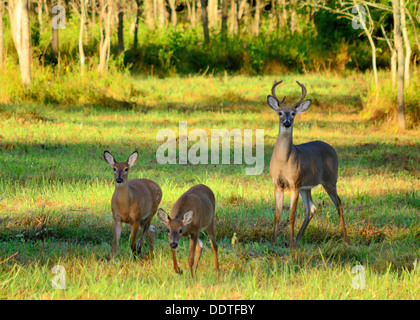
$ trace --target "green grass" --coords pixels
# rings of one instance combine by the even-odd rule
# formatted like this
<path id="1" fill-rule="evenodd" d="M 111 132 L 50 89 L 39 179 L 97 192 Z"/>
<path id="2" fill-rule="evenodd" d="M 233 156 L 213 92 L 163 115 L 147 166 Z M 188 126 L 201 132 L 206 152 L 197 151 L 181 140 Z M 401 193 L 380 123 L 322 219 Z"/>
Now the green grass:
<path id="1" fill-rule="evenodd" d="M 340 161 L 338 192 L 344 204 L 344 213 L 351 245 L 344 244 L 337 214 L 327 194 L 319 187 L 313 190 L 313 199 L 318 209 L 298 247 L 292 250 L 287 247 L 289 232 L 285 221 L 276 246 L 270 247 L 274 210 L 274 196 L 268 172 L 269 164 L 278 129 L 278 120 L 265 101 L 273 81 L 272 77 L 180 77 L 165 79 L 134 77 L 116 74 L 114 78 L 76 80 L 76 75 L 68 74 L 48 85 L 46 80 L 35 78 L 32 90 L 25 91 L 18 86 L 1 89 L 4 104 L 0 106 L 0 200 L 0 268 L 0 299 L 320 299 L 420 299 L 420 274 L 416 262 L 420 257 L 420 226 L 419 171 L 420 137 L 418 128 L 397 134 L 393 126 L 372 123 L 364 119 L 360 95 L 367 91 L 364 77 L 355 74 L 345 78 L 334 75 L 288 75 L 281 91 L 291 99 L 298 97 L 299 91 L 293 81 L 297 78 L 308 87 L 308 97 L 315 101 L 307 113 L 297 116 L 293 138 L 295 144 L 321 139 L 336 147 Z M 129 247 L 129 232 L 125 227 L 115 260 L 109 260 L 112 235 L 110 201 L 113 190 L 112 172 L 101 156 L 106 148 L 120 160 L 125 160 L 134 149 L 139 151 L 140 159 L 130 172 L 130 178 L 146 177 L 157 182 L 163 190 L 162 208 L 169 210 L 178 197 L 192 185 L 205 182 L 216 194 L 217 234 L 219 246 L 220 275 L 215 274 L 212 254 L 206 234 L 202 234 L 205 245 L 196 280 L 186 272 L 181 276 L 174 273 L 164 226 L 156 219 L 155 257 L 149 259 L 146 247 L 139 260 L 133 260 Z M 178 121 L 188 121 L 188 129 L 256 129 L 265 129 L 265 165 L 263 175 L 245 176 L 245 165 L 159 165 L 156 160 L 156 134 L 162 127 L 178 131 Z M 67 279 L 66 290 L 54 290 L 50 283 L 55 275 L 50 271 L 57 264 L 65 266 Z M 362 264 L 366 270 L 366 289 L 354 289 L 352 267 Z M 187 271 L 188 239 L 183 239 L 178 255 L 181 268 Z M 297 216 L 297 229 L 303 220 L 303 203 L 299 201 Z M 288 214 L 289 194 L 287 193 L 282 219 L 286 220 Z M 232 245 L 235 233 L 238 240 Z"/>

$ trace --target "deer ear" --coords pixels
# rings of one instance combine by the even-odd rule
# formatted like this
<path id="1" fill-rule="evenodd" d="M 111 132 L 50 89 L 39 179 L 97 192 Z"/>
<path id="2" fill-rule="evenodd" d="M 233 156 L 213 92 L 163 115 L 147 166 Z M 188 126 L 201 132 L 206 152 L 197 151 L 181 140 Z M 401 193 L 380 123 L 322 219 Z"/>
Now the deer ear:
<path id="1" fill-rule="evenodd" d="M 130 168 L 135 165 L 138 159 L 139 155 L 137 151 L 134 151 L 130 156 L 127 161 L 128 164 Z"/>
<path id="2" fill-rule="evenodd" d="M 182 222 L 185 225 L 187 225 L 191 223 L 193 219 L 193 212 L 194 211 L 190 210 L 186 212 L 183 217 Z"/>
<path id="3" fill-rule="evenodd" d="M 115 163 L 115 160 L 111 153 L 108 151 L 104 151 L 104 158 L 107 163 L 108 163 L 112 168 Z"/>
<path id="4" fill-rule="evenodd" d="M 267 102 L 268 104 L 273 110 L 277 112 L 280 111 L 279 105 L 277 99 L 270 95 L 268 95 L 267 98 Z"/>
<path id="5" fill-rule="evenodd" d="M 309 106 L 310 106 L 312 101 L 311 100 L 307 100 L 303 102 L 296 107 L 295 110 L 296 113 L 302 113 L 308 110 Z"/>
<path id="6" fill-rule="evenodd" d="M 158 213 L 158 217 L 160 221 L 166 224 L 168 224 L 169 220 L 170 219 L 168 215 L 163 209 L 159 208 Z"/>

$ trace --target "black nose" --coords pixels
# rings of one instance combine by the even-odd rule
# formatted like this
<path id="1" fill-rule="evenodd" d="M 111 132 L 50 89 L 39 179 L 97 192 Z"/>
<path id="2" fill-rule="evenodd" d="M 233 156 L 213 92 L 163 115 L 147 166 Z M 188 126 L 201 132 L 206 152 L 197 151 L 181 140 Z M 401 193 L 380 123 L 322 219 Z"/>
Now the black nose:
<path id="1" fill-rule="evenodd" d="M 123 179 L 121 178 L 117 178 L 116 181 L 118 183 L 122 183 L 123 181 Z"/>
<path id="2" fill-rule="evenodd" d="M 171 244 L 170 242 L 170 247 L 173 249 L 177 248 L 178 244 L 179 243 L 172 242 Z"/>
<path id="3" fill-rule="evenodd" d="M 290 121 L 286 121 L 283 123 L 286 128 L 290 127 L 291 126 L 291 122 Z"/>

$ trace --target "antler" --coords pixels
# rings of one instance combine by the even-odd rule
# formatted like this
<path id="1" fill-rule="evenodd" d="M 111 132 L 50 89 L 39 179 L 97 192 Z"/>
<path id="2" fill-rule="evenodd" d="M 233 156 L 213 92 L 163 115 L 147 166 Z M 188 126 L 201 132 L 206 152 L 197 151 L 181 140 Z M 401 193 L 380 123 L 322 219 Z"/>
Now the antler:
<path id="1" fill-rule="evenodd" d="M 282 80 L 280 81 L 274 81 L 273 87 L 272 87 L 271 91 L 272 95 L 279 103 L 279 106 L 283 105 L 284 102 L 286 98 L 286 96 L 284 97 L 282 101 L 279 101 L 279 100 L 276 95 L 275 92 L 275 88 L 284 81 Z"/>
<path id="2" fill-rule="evenodd" d="M 306 96 L 307 92 L 307 91 L 304 85 L 300 83 L 297 80 L 296 82 L 302 89 L 302 95 L 299 101 L 295 103 L 290 107 L 292 108 L 296 108 L 299 104 L 303 102 Z"/>

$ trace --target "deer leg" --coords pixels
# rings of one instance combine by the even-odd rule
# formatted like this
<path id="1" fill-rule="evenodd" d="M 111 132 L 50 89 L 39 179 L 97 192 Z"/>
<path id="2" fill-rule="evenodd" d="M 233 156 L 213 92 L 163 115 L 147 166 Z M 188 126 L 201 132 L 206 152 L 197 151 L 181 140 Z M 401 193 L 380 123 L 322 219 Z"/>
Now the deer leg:
<path id="1" fill-rule="evenodd" d="M 195 253 L 194 264 L 193 269 L 195 274 L 198 266 L 198 263 L 200 259 L 203 247 L 203 243 L 202 242 L 198 237 L 197 242 L 195 249 Z"/>
<path id="2" fill-rule="evenodd" d="M 134 257 L 136 256 L 137 252 L 136 240 L 139 227 L 139 224 L 136 222 L 134 222 L 131 226 L 131 249 Z"/>
<path id="3" fill-rule="evenodd" d="M 140 237 L 137 243 L 137 253 L 140 253 L 141 251 L 141 249 L 144 243 L 144 238 L 146 234 L 149 230 L 150 223 L 146 223 L 143 227 L 141 236 Z"/>
<path id="4" fill-rule="evenodd" d="M 114 220 L 113 225 L 113 239 L 111 253 L 111 258 L 114 257 L 115 253 L 116 253 L 119 241 L 121 235 L 122 227 L 122 222 L 119 220 Z"/>
<path id="5" fill-rule="evenodd" d="M 349 240 L 347 236 L 347 233 L 345 225 L 342 207 L 341 200 L 338 195 L 335 186 L 326 186 L 322 185 L 328 194 L 332 201 L 336 207 L 340 218 L 340 222 L 342 227 L 343 233 L 344 242 L 349 245 Z"/>
<path id="6" fill-rule="evenodd" d="M 212 250 L 214 255 L 215 263 L 215 267 L 216 271 L 219 271 L 218 255 L 217 250 L 218 252 L 218 246 L 217 246 L 215 234 L 216 234 L 214 220 L 213 221 L 211 225 L 208 229 L 207 232 L 209 236 Z"/>
<path id="7" fill-rule="evenodd" d="M 274 227 L 272 241 L 272 247 L 275 243 L 279 232 L 279 226 L 280 228 L 279 222 L 280 220 L 284 197 L 284 190 L 280 188 L 276 188 L 275 191 L 275 208 Z"/>
<path id="8" fill-rule="evenodd" d="M 153 256 L 154 252 L 154 237 L 155 233 L 154 230 L 154 226 L 152 225 L 150 225 L 147 232 L 148 239 L 150 248 L 149 251 L 150 256 Z"/>
<path id="9" fill-rule="evenodd" d="M 290 216 L 289 214 L 290 232 L 290 246 L 291 248 L 294 247 L 295 243 L 294 234 L 294 230 L 295 214 L 297 206 L 299 193 L 298 190 L 292 190 L 291 195 Z"/>
<path id="10" fill-rule="evenodd" d="M 172 253 L 172 256 L 174 265 L 174 269 L 176 273 L 181 274 L 182 274 L 183 271 L 180 268 L 177 261 L 176 256 L 176 249 L 171 249 Z"/>
<path id="11" fill-rule="evenodd" d="M 311 189 L 302 189 L 298 192 L 301 196 L 306 210 L 305 211 L 305 218 L 296 238 L 296 244 L 303 235 L 309 223 L 312 218 L 314 213 L 316 210 L 316 206 L 313 204 L 311 194 Z"/>
<path id="12" fill-rule="evenodd" d="M 190 239 L 190 246 L 189 251 L 188 262 L 190 269 L 191 275 L 193 278 L 194 274 L 194 269 L 193 269 L 195 257 L 196 248 L 198 243 L 198 235 L 196 234 L 191 234 Z M 200 253 L 201 255 L 201 250 Z"/>

